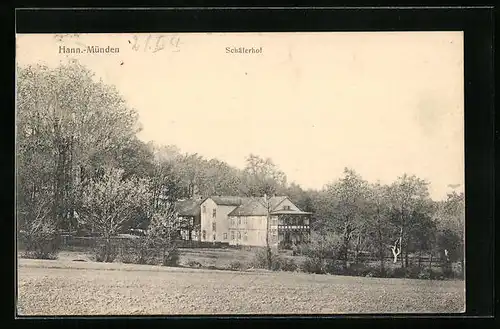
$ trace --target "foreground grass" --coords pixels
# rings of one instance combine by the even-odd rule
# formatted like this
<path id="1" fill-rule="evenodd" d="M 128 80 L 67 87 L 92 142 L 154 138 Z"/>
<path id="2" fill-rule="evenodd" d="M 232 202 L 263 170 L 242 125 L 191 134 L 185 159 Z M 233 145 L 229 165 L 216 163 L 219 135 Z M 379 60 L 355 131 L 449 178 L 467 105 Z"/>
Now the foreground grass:
<path id="1" fill-rule="evenodd" d="M 264 271 L 242 272 L 177 268 L 113 263 L 75 262 L 68 259 L 52 261 L 20 259 L 18 263 L 18 315 L 90 315 L 177 314 L 298 314 L 379 313 L 462 312 L 464 303 L 464 281 L 443 281 L 367 278 Z"/>

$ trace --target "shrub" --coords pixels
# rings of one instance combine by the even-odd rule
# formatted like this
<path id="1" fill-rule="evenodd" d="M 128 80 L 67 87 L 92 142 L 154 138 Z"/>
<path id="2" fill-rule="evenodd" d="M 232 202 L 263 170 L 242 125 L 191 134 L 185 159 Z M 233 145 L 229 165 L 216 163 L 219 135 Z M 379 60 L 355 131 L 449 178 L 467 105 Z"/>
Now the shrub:
<path id="1" fill-rule="evenodd" d="M 365 264 L 361 263 L 356 263 L 358 264 L 352 264 L 344 271 L 346 275 L 355 276 L 362 276 L 366 277 L 367 275 L 372 277 L 374 273 L 374 269 Z"/>
<path id="2" fill-rule="evenodd" d="M 244 270 L 248 267 L 247 266 L 239 261 L 233 261 L 229 264 L 228 268 L 231 270 Z"/>
<path id="3" fill-rule="evenodd" d="M 309 273 L 315 273 L 319 274 L 326 273 L 337 273 L 337 270 L 334 263 L 340 247 L 340 241 L 338 236 L 331 234 L 323 235 L 313 234 L 309 243 L 300 245 L 297 249 L 297 253 L 306 256 L 306 260 L 301 265 L 302 271 Z"/>
<path id="4" fill-rule="evenodd" d="M 162 265 L 165 266 L 178 266 L 180 257 L 180 254 L 178 249 L 175 245 L 175 244 L 168 243 L 161 248 L 162 250 Z"/>
<path id="5" fill-rule="evenodd" d="M 407 269 L 402 267 L 397 267 L 388 271 L 388 277 L 395 278 L 405 278 L 407 274 Z"/>
<path id="6" fill-rule="evenodd" d="M 451 278 L 455 276 L 455 274 L 453 271 L 451 262 L 448 262 L 446 261 L 442 263 L 441 267 L 443 276 L 446 278 Z"/>
<path id="7" fill-rule="evenodd" d="M 203 265 L 200 262 L 191 260 L 186 263 L 186 265 L 189 267 L 191 267 L 199 268 Z"/>
<path id="8" fill-rule="evenodd" d="M 112 242 L 101 242 L 97 244 L 97 245 L 94 249 L 94 260 L 98 262 L 106 262 L 110 263 L 114 261 L 118 254 L 118 247 Z"/>
<path id="9" fill-rule="evenodd" d="M 279 270 L 293 272 L 298 270 L 298 267 L 294 260 L 289 258 L 284 257 L 280 259 L 279 264 Z"/>
<path id="10" fill-rule="evenodd" d="M 61 240 L 58 234 L 55 226 L 52 222 L 46 221 L 44 222 L 40 221 L 37 225 L 33 225 L 26 231 L 19 232 L 20 244 L 26 249 L 22 256 L 26 258 L 45 259 L 56 259 L 61 245 Z"/>
<path id="11" fill-rule="evenodd" d="M 263 268 L 267 269 L 268 267 L 267 249 L 258 249 L 255 254 L 255 256 L 253 262 L 253 266 L 257 268 Z M 275 258 L 276 256 L 274 252 L 271 255 L 272 259 L 273 257 Z M 273 261 L 270 262 L 273 263 Z M 271 266 L 272 268 L 272 263 Z"/>
<path id="12" fill-rule="evenodd" d="M 432 270 L 426 267 L 427 268 L 422 269 L 418 275 L 417 279 L 432 279 L 434 276 L 434 274 Z"/>
<path id="13" fill-rule="evenodd" d="M 293 260 L 285 257 L 280 256 L 276 251 L 271 251 L 271 264 L 270 269 L 274 271 L 294 271 L 298 269 L 298 267 Z M 259 249 L 256 253 L 252 265 L 257 268 L 261 268 L 268 269 L 268 265 L 267 250 L 265 249 Z"/>
<path id="14" fill-rule="evenodd" d="M 325 273 L 324 268 L 324 262 L 322 259 L 315 257 L 307 257 L 301 264 L 300 268 L 303 272 L 310 273 L 322 274 Z"/>
<path id="15" fill-rule="evenodd" d="M 151 245 L 151 241 L 144 237 L 126 240 L 122 244 L 122 248 L 120 248 L 120 253 L 119 257 L 120 261 L 124 263 L 145 264 L 154 265 L 158 263 L 158 251 Z"/>

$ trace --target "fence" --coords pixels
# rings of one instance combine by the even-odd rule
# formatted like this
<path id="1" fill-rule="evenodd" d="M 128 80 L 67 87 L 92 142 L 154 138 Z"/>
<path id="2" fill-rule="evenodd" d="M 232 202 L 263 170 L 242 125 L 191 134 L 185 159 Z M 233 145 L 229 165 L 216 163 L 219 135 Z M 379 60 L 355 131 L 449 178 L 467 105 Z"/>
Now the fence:
<path id="1" fill-rule="evenodd" d="M 102 238 L 96 237 L 81 237 L 69 235 L 61 235 L 61 245 L 62 249 L 83 249 L 92 248 L 97 246 L 98 242 L 102 241 Z M 190 240 L 177 240 L 176 245 L 180 248 L 228 248 L 230 244 L 222 242 L 210 242 Z M 128 241 L 134 239 L 140 239 L 141 237 L 130 235 L 125 235 L 121 236 L 117 236 L 110 239 L 113 241 L 119 243 Z"/>

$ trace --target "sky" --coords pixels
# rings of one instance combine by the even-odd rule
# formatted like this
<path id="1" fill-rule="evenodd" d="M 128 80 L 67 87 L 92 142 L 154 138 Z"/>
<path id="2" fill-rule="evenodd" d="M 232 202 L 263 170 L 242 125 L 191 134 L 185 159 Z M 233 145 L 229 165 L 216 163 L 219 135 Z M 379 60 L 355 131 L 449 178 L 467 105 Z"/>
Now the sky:
<path id="1" fill-rule="evenodd" d="M 246 157 L 251 153 L 270 158 L 287 176 L 289 182 L 295 182 L 305 188 L 319 188 L 341 177 L 344 167 L 350 167 L 370 182 L 390 183 L 403 173 L 412 174 L 429 181 L 431 198 L 442 199 L 453 189 L 448 185 L 460 185 L 456 191 L 464 191 L 464 153 L 463 32 L 324 32 L 316 33 L 99 34 L 89 35 L 16 35 L 17 64 L 43 63 L 50 66 L 75 59 L 92 70 L 106 83 L 115 85 L 131 107 L 137 110 L 143 129 L 139 135 L 140 139 L 167 145 L 174 144 L 184 152 L 197 153 L 207 158 L 216 158 L 243 169 Z M 90 46 L 117 48 L 119 52 L 67 54 L 60 51 L 62 46 L 84 49 Z M 226 47 L 262 48 L 262 54 L 226 53 Z"/>

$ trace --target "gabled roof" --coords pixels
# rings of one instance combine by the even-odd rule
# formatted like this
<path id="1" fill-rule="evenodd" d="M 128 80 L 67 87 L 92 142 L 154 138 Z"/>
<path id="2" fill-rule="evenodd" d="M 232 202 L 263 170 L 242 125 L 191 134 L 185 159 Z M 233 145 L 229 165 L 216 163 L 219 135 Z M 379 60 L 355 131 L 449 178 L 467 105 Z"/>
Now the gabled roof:
<path id="1" fill-rule="evenodd" d="M 284 215 L 288 214 L 297 215 L 299 214 L 304 215 L 308 215 L 313 213 L 311 212 L 300 211 L 294 210 L 276 210 L 278 211 L 273 211 L 272 210 L 271 215 Z"/>
<path id="2" fill-rule="evenodd" d="M 228 216 L 263 216 L 267 215 L 267 209 L 264 197 L 257 197 L 255 198 L 248 198 L 247 202 L 239 206 L 229 213 Z M 269 199 L 270 207 L 271 212 L 288 197 L 284 196 L 276 196 Z"/>
<path id="3" fill-rule="evenodd" d="M 286 196 L 273 196 L 275 197 L 271 197 L 269 201 L 270 201 L 270 206 L 271 210 L 273 210 L 286 199 L 289 198 Z M 262 202 L 264 202 L 264 200 L 262 197 Z"/>
<path id="4" fill-rule="evenodd" d="M 228 216 L 263 216 L 267 215 L 267 210 L 265 206 L 264 207 L 263 197 L 261 200 L 257 200 L 261 198 L 258 198 L 250 200 L 241 206 L 239 206 L 229 213 Z"/>
<path id="5" fill-rule="evenodd" d="M 178 201 L 175 206 L 175 210 L 177 211 L 179 215 L 184 216 L 199 216 L 201 211 L 200 210 L 201 200 L 197 200 L 187 199 L 189 200 Z"/>
<path id="6" fill-rule="evenodd" d="M 217 205 L 232 206 L 238 206 L 243 204 L 249 201 L 251 198 L 247 197 L 231 196 L 210 196 L 212 197 L 208 197 L 213 200 Z"/>

